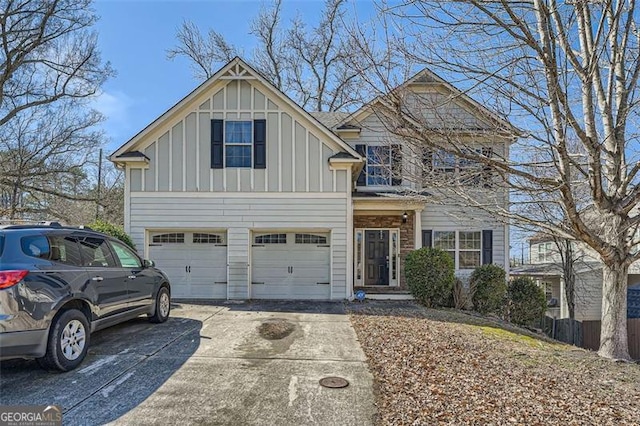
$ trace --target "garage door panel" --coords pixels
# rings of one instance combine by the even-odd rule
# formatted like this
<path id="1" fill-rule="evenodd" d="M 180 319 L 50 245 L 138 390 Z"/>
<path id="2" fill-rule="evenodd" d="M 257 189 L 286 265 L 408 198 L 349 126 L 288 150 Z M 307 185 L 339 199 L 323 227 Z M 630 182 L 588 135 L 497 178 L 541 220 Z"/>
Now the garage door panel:
<path id="1" fill-rule="evenodd" d="M 225 237 L 224 233 L 203 231 L 198 233 L 174 231 L 152 234 L 152 239 L 170 239 L 176 242 L 150 245 L 150 256 L 161 270 L 169 277 L 172 289 L 172 298 L 192 298 L 215 299 L 227 297 L 227 247 L 219 243 L 223 241 Z"/>
<path id="2" fill-rule="evenodd" d="M 330 298 L 330 285 L 317 283 L 328 283 L 330 279 L 330 248 L 327 244 L 303 243 L 296 243 L 296 233 L 287 233 L 286 244 L 282 243 L 282 232 L 278 232 L 258 241 L 254 234 L 254 246 L 252 250 L 252 283 L 252 298 L 259 299 L 319 299 L 324 300 Z M 328 241 L 330 235 L 313 233 Z"/>

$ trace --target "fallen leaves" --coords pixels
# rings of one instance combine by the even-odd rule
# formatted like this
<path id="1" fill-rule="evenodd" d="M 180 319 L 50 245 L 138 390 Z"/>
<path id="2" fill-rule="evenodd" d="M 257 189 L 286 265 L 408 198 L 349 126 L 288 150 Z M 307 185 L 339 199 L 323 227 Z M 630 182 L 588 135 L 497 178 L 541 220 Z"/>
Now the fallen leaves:
<path id="1" fill-rule="evenodd" d="M 379 423 L 411 425 L 437 424 L 528 425 L 640 425 L 640 365 L 615 363 L 599 358 L 597 354 L 538 338 L 530 332 L 454 311 L 429 310 L 414 304 L 385 303 L 361 305 L 353 310 L 351 319 L 375 379 Z"/>

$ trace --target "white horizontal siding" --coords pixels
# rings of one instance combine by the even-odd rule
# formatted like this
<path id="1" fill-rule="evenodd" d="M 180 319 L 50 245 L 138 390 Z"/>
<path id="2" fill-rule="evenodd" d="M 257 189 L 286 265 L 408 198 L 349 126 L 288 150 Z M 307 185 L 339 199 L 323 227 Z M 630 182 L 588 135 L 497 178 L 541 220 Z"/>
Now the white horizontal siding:
<path id="1" fill-rule="evenodd" d="M 144 245 L 145 230 L 187 229 L 215 229 L 228 230 L 229 298 L 246 299 L 248 295 L 250 252 L 251 243 L 249 239 L 250 231 L 285 230 L 320 230 L 331 233 L 332 255 L 332 278 L 331 293 L 333 299 L 343 299 L 347 297 L 347 197 L 337 194 L 335 198 L 324 197 L 317 199 L 292 195 L 285 199 L 278 197 L 270 197 L 268 193 L 261 196 L 239 197 L 157 196 L 159 197 L 131 195 L 130 212 L 130 233 L 141 252 Z"/>

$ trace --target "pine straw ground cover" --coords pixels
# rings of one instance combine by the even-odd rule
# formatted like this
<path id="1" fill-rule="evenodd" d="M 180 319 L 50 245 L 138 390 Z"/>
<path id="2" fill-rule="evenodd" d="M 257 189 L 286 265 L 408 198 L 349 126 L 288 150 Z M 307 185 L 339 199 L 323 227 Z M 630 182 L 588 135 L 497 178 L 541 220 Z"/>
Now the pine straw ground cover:
<path id="1" fill-rule="evenodd" d="M 537 425 L 640 425 L 640 364 L 618 363 L 599 358 L 595 353 L 555 342 L 501 322 L 452 310 L 430 310 L 412 303 L 373 302 L 350 306 L 351 320 L 366 356 L 375 381 L 378 424 L 428 425 L 443 424 L 499 425 L 504 424 Z"/>

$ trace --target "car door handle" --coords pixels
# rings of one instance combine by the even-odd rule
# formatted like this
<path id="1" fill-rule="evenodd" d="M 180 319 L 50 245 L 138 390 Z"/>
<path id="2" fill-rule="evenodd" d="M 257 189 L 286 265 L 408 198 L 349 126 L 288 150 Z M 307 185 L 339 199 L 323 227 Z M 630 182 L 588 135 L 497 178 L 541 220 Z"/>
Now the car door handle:
<path id="1" fill-rule="evenodd" d="M 135 275 L 129 275 L 128 278 L 131 279 L 136 279 L 137 276 Z"/>
<path id="2" fill-rule="evenodd" d="M 104 280 L 104 278 L 100 276 L 94 276 L 96 277 L 92 277 L 91 280 L 94 281 L 100 282 Z"/>

